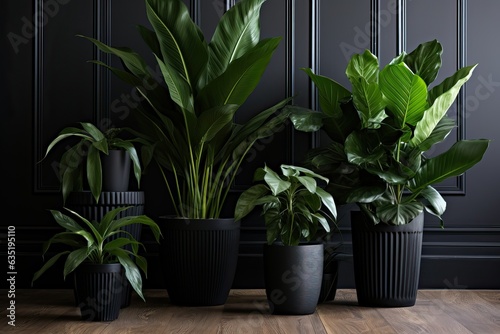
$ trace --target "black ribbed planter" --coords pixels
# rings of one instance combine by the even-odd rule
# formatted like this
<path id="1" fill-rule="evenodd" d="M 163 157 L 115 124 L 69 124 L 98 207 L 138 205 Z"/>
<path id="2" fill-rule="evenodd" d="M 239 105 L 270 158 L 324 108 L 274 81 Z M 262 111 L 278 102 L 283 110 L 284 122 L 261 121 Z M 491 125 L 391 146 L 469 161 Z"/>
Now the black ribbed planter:
<path id="1" fill-rule="evenodd" d="M 110 191 L 102 192 L 97 204 L 90 191 L 82 191 L 80 192 L 74 192 L 70 193 L 65 206 L 76 212 L 87 219 L 92 220 L 101 221 L 105 214 L 114 209 L 119 207 L 132 206 L 132 207 L 119 213 L 116 217 L 116 219 L 128 216 L 136 216 L 144 214 L 145 198 L 144 191 L 124 191 L 112 192 Z M 122 293 L 122 302 L 121 307 L 128 307 L 131 301 L 132 289 L 128 281 L 123 281 L 124 287 Z M 124 227 L 123 230 L 129 232 L 137 241 L 141 240 L 142 224 L 133 224 Z M 114 236 L 114 238 L 123 237 L 128 237 L 126 234 L 120 233 Z M 130 245 L 125 248 L 130 250 Z M 78 304 L 78 299 L 75 300 Z"/>
<path id="2" fill-rule="evenodd" d="M 424 217 L 423 213 L 407 224 L 396 226 L 381 224 L 374 225 L 361 212 L 355 211 L 351 213 L 351 222 L 354 272 L 358 303 L 362 306 L 381 307 L 409 307 L 415 304 L 417 295 L 419 279 Z"/>
<path id="3" fill-rule="evenodd" d="M 170 300 L 174 304 L 188 306 L 212 306 L 225 304 L 234 279 L 239 251 L 240 227 L 240 222 L 236 222 L 232 219 L 188 219 L 168 217 L 160 217 L 159 223 L 163 236 L 159 246 L 161 264 L 163 271 L 165 284 Z"/>
<path id="4" fill-rule="evenodd" d="M 122 282 L 122 267 L 120 263 L 106 264 L 96 264 L 84 263 L 77 268 L 74 275 L 75 285 L 82 320 L 89 321 L 112 321 L 118 318 L 121 304 Z"/>
<path id="5" fill-rule="evenodd" d="M 321 290 L 319 298 L 318 303 L 323 303 L 333 301 L 335 298 L 337 289 L 338 281 L 338 276 L 339 262 L 336 260 L 331 262 L 324 266 L 323 271 L 323 275 L 322 279 Z"/>
<path id="6" fill-rule="evenodd" d="M 318 302 L 321 289 L 323 273 L 324 245 L 321 243 L 306 243 L 295 246 L 285 246 L 281 244 L 264 245 L 263 254 L 265 287 L 268 303 L 272 314 L 295 315 L 305 315 L 314 313 Z"/>

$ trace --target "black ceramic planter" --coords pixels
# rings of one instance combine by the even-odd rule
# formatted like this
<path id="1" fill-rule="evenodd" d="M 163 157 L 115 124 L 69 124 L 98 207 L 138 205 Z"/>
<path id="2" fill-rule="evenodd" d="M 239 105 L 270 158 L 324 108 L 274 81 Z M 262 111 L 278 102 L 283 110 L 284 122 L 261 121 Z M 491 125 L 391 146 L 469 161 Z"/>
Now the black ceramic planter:
<path id="1" fill-rule="evenodd" d="M 273 314 L 296 315 L 305 315 L 314 313 L 318 302 L 321 289 L 323 273 L 324 246 L 321 242 L 311 244 L 301 244 L 297 246 L 285 246 L 280 244 L 264 245 L 263 253 L 265 286 L 266 294 L 271 313 Z"/>
<path id="2" fill-rule="evenodd" d="M 412 222 L 404 225 L 394 226 L 383 224 L 374 225 L 360 212 L 355 211 L 351 215 L 352 242 L 353 252 L 354 272 L 357 295 L 359 305 L 377 307 L 406 307 L 413 306 L 416 301 L 420 271 L 421 250 L 424 218 L 423 213 L 415 218 Z"/>
<path id="3" fill-rule="evenodd" d="M 212 306 L 225 304 L 235 275 L 239 250 L 240 222 L 236 222 L 232 219 L 191 219 L 160 217 L 159 223 L 163 236 L 159 247 L 160 251 L 160 259 L 163 270 L 165 284 L 170 300 L 173 304 L 189 306 Z"/>
<path id="4" fill-rule="evenodd" d="M 82 320 L 89 321 L 112 321 L 118 318 L 121 304 L 122 282 L 122 267 L 120 263 L 106 264 L 90 264 L 84 263 L 76 269 L 74 277 L 78 300 Z"/>
<path id="5" fill-rule="evenodd" d="M 115 218 L 121 218 L 127 216 L 135 216 L 144 214 L 145 196 L 143 191 L 102 192 L 97 204 L 90 191 L 82 191 L 80 192 L 73 192 L 69 195 L 66 206 L 89 220 L 101 221 L 105 214 L 119 207 L 130 206 L 132 207 L 119 213 Z M 131 301 L 132 289 L 127 280 L 123 281 L 124 287 L 122 293 L 122 302 L 121 307 L 128 307 Z M 133 224 L 124 227 L 123 229 L 132 235 L 138 241 L 140 241 L 142 232 L 142 224 Z M 115 238 L 120 237 L 126 237 L 121 233 L 114 236 Z M 80 302 L 76 299 L 77 304 Z"/>
<path id="6" fill-rule="evenodd" d="M 102 154 L 101 153 L 102 178 L 102 191 L 120 192 L 124 192 L 128 191 L 131 166 L 131 160 L 128 152 L 120 149 L 112 149 L 114 150 L 109 150 L 108 155 Z"/>

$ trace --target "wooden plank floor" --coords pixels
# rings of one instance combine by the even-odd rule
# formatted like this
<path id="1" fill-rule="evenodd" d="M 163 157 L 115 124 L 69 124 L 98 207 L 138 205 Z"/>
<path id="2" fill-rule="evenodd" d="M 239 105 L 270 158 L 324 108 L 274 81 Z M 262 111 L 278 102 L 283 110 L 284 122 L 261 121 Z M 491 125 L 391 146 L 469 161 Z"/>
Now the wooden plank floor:
<path id="1" fill-rule="evenodd" d="M 170 304 L 165 290 L 145 290 L 146 302 L 141 301 L 134 293 L 132 302 L 129 307 L 121 309 L 118 320 L 110 322 L 84 322 L 80 320 L 79 308 L 75 307 L 72 290 L 54 290 L 26 289 L 16 291 L 16 327 L 9 326 L 6 307 L 8 302 L 6 290 L 1 291 L 2 297 L 0 333 L 24 333 L 28 334 L 41 333 L 108 333 L 112 334 L 131 333 L 252 333 L 281 333 L 285 334 L 302 333 L 398 333 L 454 333 L 493 334 L 500 333 L 500 290 L 419 290 L 416 306 L 401 308 L 371 308 L 358 306 L 355 290 L 347 289 L 338 290 L 335 301 L 319 305 L 315 314 L 304 316 L 279 316 L 270 314 L 265 295 L 264 290 L 233 290 L 225 305 L 208 307 L 181 307 Z"/>

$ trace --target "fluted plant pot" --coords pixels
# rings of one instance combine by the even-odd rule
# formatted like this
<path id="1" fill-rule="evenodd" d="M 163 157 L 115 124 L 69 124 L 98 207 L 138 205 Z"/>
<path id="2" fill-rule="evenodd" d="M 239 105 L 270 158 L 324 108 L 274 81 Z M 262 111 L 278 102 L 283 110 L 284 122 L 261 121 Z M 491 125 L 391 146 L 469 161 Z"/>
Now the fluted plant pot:
<path id="1" fill-rule="evenodd" d="M 117 214 L 117 218 L 128 216 L 138 216 L 144 214 L 145 199 L 145 195 L 143 191 L 106 191 L 102 192 L 97 203 L 90 191 L 82 191 L 78 192 L 72 192 L 68 197 L 66 206 L 89 220 L 101 221 L 105 214 L 110 211 L 119 207 L 123 207 L 132 206 L 129 208 Z M 128 281 L 123 279 L 122 299 L 121 308 L 128 307 L 131 301 L 132 289 Z M 135 240 L 140 241 L 142 232 L 142 224 L 133 224 L 124 227 L 123 230 L 131 234 Z M 125 233 L 118 233 L 113 238 L 126 237 Z M 76 302 L 78 305 L 79 301 L 76 297 Z M 130 249 L 130 246 L 125 247 Z M 77 296 L 75 290 L 75 297 Z"/>
<path id="2" fill-rule="evenodd" d="M 236 270 L 239 249 L 240 227 L 240 222 L 233 219 L 188 219 L 162 216 L 158 221 L 164 238 L 160 241 L 160 259 L 164 277 L 165 286 L 171 303 L 179 305 L 192 306 L 212 306 L 224 304 L 228 298 Z"/>
<path id="3" fill-rule="evenodd" d="M 353 252 L 354 272 L 358 304 L 362 306 L 381 307 L 408 307 L 414 305 L 417 297 L 420 269 L 424 217 L 423 212 L 407 224 L 394 226 L 381 223 L 374 225 L 362 212 L 354 211 L 351 214 L 352 244 Z"/>
<path id="4" fill-rule="evenodd" d="M 122 283 L 122 279 L 123 271 L 120 263 L 104 264 L 100 264 L 84 263 L 76 269 L 74 277 L 78 300 L 78 307 L 80 308 L 82 321 L 112 321 L 118 318 L 121 305 Z"/>

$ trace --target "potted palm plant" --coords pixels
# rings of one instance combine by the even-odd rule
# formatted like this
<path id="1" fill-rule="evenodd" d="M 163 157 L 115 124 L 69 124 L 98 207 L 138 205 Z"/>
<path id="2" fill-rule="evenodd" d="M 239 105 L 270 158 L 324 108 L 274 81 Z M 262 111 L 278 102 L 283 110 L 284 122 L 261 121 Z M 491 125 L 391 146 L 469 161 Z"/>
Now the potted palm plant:
<path id="1" fill-rule="evenodd" d="M 89 37 L 82 36 L 90 41 L 102 51 L 118 57 L 125 68 L 121 69 L 96 61 L 101 66 L 105 66 L 121 79 L 135 87 L 145 100 L 132 113 L 143 127 L 143 132 L 151 135 L 155 142 L 153 157 L 161 171 L 171 203 L 165 206 L 174 210 L 159 218 L 165 239 L 160 246 L 160 254 L 165 270 L 165 283 L 171 302 L 186 305 L 221 305 L 227 299 L 235 273 L 238 255 L 240 222 L 232 217 L 222 216 L 222 210 L 226 203 L 231 186 L 248 152 L 257 140 L 271 136 L 288 117 L 281 109 L 290 101 L 288 97 L 254 116 L 244 124 L 236 124 L 235 118 L 236 113 L 256 87 L 280 41 L 279 37 L 260 39 L 260 9 L 265 0 L 243 0 L 238 2 L 222 16 L 210 41 L 206 41 L 201 30 L 191 18 L 183 0 L 145 0 L 146 13 L 152 29 L 138 25 L 139 33 L 154 54 L 156 65 L 148 66 L 143 57 L 129 48 L 109 46 Z M 163 77 L 158 81 L 149 70 L 157 65 L 161 70 Z"/>
<path id="2" fill-rule="evenodd" d="M 71 210 L 67 209 L 72 215 L 79 219 L 80 224 L 71 217 L 56 210 L 50 210 L 55 221 L 65 230 L 56 234 L 43 245 L 43 256 L 53 244 L 62 244 L 69 249 L 56 254 L 45 263 L 33 276 L 32 284 L 62 257 L 66 257 L 63 274 L 65 278 L 74 271 L 75 291 L 80 309 L 82 320 L 91 321 L 111 321 L 117 319 L 121 305 L 122 278 L 124 269 L 126 279 L 139 296 L 144 300 L 142 289 L 142 278 L 139 268 L 147 276 L 147 261 L 139 252 L 140 243 L 123 229 L 127 226 L 133 224 L 145 225 L 150 227 L 158 243 L 161 235 L 158 225 L 147 216 L 128 216 L 115 219 L 119 213 L 128 209 L 128 207 L 120 207 L 106 213 L 101 221 L 90 221 Z M 131 246 L 129 250 L 124 247 Z"/>
<path id="3" fill-rule="evenodd" d="M 324 252 L 324 243 L 313 240 L 320 228 L 330 232 L 330 223 L 335 221 L 337 213 L 335 203 L 332 196 L 322 188 L 318 182 L 328 183 L 328 179 L 305 168 L 287 165 L 281 165 L 282 175 L 279 175 L 269 167 L 260 168 L 255 172 L 254 181 L 259 183 L 249 188 L 241 194 L 236 204 L 235 213 L 236 219 L 241 219 L 247 215 L 258 205 L 262 207 L 262 214 L 265 220 L 267 242 L 264 246 L 263 256 L 266 294 L 272 314 L 309 314 L 314 313 L 319 299 L 323 276 Z"/>
<path id="4" fill-rule="evenodd" d="M 436 39 L 421 44 L 409 53 L 403 52 L 380 70 L 377 57 L 368 50 L 351 58 L 345 72 L 352 86 L 351 91 L 330 78 L 316 74 L 310 69 L 303 69 L 314 83 L 320 95 L 320 111 L 294 106 L 291 118 L 296 129 L 304 131 L 323 130 L 331 140 L 329 146 L 313 149 L 308 153 L 307 166 L 331 179 L 328 189 L 338 203 L 356 203 L 360 210 L 351 215 L 354 268 L 358 301 L 361 305 L 380 306 L 412 306 L 415 302 L 418 285 L 424 216 L 424 211 L 439 218 L 443 227 L 442 216 L 446 208 L 446 201 L 432 185 L 462 174 L 481 160 L 489 144 L 487 139 L 459 140 L 436 156 L 429 156 L 429 151 L 446 138 L 456 125 L 447 113 L 464 84 L 468 81 L 477 65 L 466 66 L 437 84 L 433 84 L 441 67 L 442 46 Z"/>

